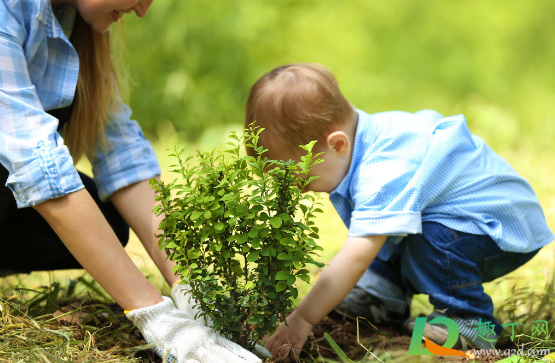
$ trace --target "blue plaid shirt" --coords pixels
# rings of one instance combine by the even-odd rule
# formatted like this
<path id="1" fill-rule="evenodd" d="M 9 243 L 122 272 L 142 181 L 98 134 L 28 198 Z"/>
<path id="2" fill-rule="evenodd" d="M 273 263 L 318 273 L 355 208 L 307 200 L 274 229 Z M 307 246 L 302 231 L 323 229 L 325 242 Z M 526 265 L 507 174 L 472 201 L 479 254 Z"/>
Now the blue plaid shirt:
<path id="1" fill-rule="evenodd" d="M 487 146 L 482 139 L 471 134 L 462 115 L 445 117 L 434 111 L 425 110 L 415 113 L 393 111 L 370 115 L 357 109 L 359 116 L 351 163 L 348 173 L 330 196 L 331 201 L 349 230 L 349 236 L 389 235 L 379 258 L 387 259 L 405 235 L 422 233 L 422 222 L 433 221 L 462 232 L 481 235 L 488 234 L 504 251 L 529 252 L 544 246 L 555 238 L 548 227 L 540 204 L 530 185 L 510 165 Z"/>
<path id="2" fill-rule="evenodd" d="M 73 160 L 57 131 L 58 120 L 44 111 L 65 107 L 71 104 L 75 93 L 79 66 L 78 55 L 68 39 L 72 30 L 77 10 L 71 5 L 57 5 L 55 15 L 49 0 L 0 0 L 0 163 L 10 172 L 6 184 L 13 192 L 19 208 L 33 206 L 49 199 L 59 197 L 83 188 L 80 178 L 73 165 Z M 130 119 L 131 110 L 123 103 L 116 107 L 117 113 L 111 115 L 105 132 L 109 150 L 99 151 L 87 156 L 93 166 L 94 179 L 99 189 L 100 199 L 105 200 L 118 189 L 160 174 L 159 164 L 151 145 L 144 137 L 138 124 Z"/>

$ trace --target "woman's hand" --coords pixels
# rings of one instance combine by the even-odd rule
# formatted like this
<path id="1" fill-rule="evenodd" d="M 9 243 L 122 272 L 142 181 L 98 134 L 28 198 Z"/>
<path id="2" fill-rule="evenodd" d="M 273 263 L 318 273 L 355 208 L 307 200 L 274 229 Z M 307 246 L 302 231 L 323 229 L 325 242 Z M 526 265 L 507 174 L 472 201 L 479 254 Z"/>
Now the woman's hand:
<path id="1" fill-rule="evenodd" d="M 236 344 L 224 338 L 215 331 L 194 320 L 180 310 L 176 309 L 171 299 L 164 297 L 164 301 L 149 307 L 134 310 L 128 313 L 127 317 L 138 327 L 149 344 L 154 344 L 156 353 L 171 362 L 182 363 L 190 362 L 207 363 L 261 363 L 260 359 L 250 352 Z"/>
<path id="2" fill-rule="evenodd" d="M 175 304 L 180 311 L 184 313 L 192 319 L 201 310 L 194 307 L 196 301 L 189 291 L 191 287 L 187 284 L 180 284 L 178 280 L 172 288 L 171 296 Z M 263 347 L 256 344 L 253 353 L 261 359 L 270 358 L 273 356 Z M 209 316 L 205 316 L 194 320 L 204 326 L 211 327 L 213 324 Z"/>
<path id="3" fill-rule="evenodd" d="M 288 326 L 282 323 L 277 330 L 268 340 L 265 346 L 275 358 L 279 356 L 283 357 L 288 355 L 293 347 L 294 356 L 298 358 L 303 347 L 313 327 L 313 325 L 304 319 L 296 310 L 286 318 Z"/>
<path id="4" fill-rule="evenodd" d="M 193 306 L 197 304 L 197 301 L 193 298 L 188 284 L 181 285 L 177 280 L 173 287 L 172 286 L 171 296 L 174 302 L 178 309 L 184 313 L 192 319 L 194 319 L 195 315 L 200 312 L 200 309 Z M 211 320 L 209 316 L 204 316 L 195 320 L 203 325 L 209 327 L 213 325 Z"/>

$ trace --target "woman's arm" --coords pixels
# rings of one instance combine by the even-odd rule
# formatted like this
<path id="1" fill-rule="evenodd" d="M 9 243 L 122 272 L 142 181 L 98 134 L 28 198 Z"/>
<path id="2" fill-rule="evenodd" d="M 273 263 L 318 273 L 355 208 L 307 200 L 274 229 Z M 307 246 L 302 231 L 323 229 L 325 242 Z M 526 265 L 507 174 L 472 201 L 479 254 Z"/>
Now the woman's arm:
<path id="1" fill-rule="evenodd" d="M 177 279 L 176 275 L 171 270 L 175 263 L 167 258 L 166 250 L 160 250 L 158 246 L 158 240 L 154 235 L 162 233 L 157 229 L 163 217 L 163 215 L 157 217 L 152 211 L 156 204 L 155 199 L 155 192 L 150 186 L 148 180 L 144 180 L 121 189 L 112 194 L 110 199 L 120 213 L 139 238 L 148 253 L 170 286 L 174 284 Z"/>
<path id="2" fill-rule="evenodd" d="M 125 251 L 100 210 L 86 189 L 82 189 L 55 199 L 51 199 L 39 204 L 34 207 L 50 225 L 68 249 L 76 259 L 122 308 L 128 310 L 152 306 L 163 301 L 162 297 L 158 292 L 140 272 Z"/>
<path id="3" fill-rule="evenodd" d="M 113 231 L 87 190 L 83 189 L 59 198 L 49 200 L 34 207 L 47 221 L 77 260 L 124 310 L 133 310 L 126 315 L 140 330 L 148 343 L 156 345 L 155 350 L 160 355 L 170 355 L 178 362 L 197 361 L 201 363 L 231 363 L 243 361 L 247 363 L 262 363 L 256 356 L 237 345 L 220 336 L 214 331 L 190 319 L 190 317 L 175 308 L 171 299 L 161 297 L 157 291 L 139 271 L 122 247 Z M 128 219 L 139 224 L 146 213 L 135 214 L 130 212 L 131 207 L 125 207 Z M 140 234 L 148 233 L 149 228 L 142 228 L 136 225 Z M 143 206 L 140 200 L 128 204 L 136 207 Z M 115 200 L 128 201 L 126 197 L 120 198 L 116 196 Z"/>

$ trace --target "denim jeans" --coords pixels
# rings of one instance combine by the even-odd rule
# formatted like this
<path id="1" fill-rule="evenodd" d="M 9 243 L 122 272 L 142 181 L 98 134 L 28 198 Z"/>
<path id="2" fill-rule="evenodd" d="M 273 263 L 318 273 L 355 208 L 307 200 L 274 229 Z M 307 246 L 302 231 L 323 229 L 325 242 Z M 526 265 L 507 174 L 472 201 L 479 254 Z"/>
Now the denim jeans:
<path id="1" fill-rule="evenodd" d="M 49 225 L 34 208 L 17 208 L 15 199 L 10 189 L 4 186 L 5 179 L 0 181 L 0 277 L 14 273 L 27 273 L 35 271 L 82 268 Z M 92 197 L 124 247 L 127 243 L 129 238 L 129 228 L 112 203 L 99 201 L 97 188 L 92 179 L 84 174 L 79 173 L 85 187 Z M 7 171 L 0 164 L 0 179 L 7 178 Z"/>
<path id="2" fill-rule="evenodd" d="M 474 235 L 452 230 L 438 223 L 424 222 L 422 228 L 422 234 L 410 235 L 403 239 L 396 251 L 387 261 L 375 259 L 359 282 L 359 286 L 384 302 L 387 308 L 394 313 L 401 313 L 409 308 L 412 295 L 421 293 L 429 295 L 429 300 L 436 310 L 447 316 L 456 315 L 464 319 L 490 321 L 495 327 L 495 331 L 498 335 L 502 328 L 493 315 L 493 301 L 484 291 L 482 283 L 492 281 L 514 270 L 528 261 L 537 254 L 538 250 L 526 253 L 503 252 L 488 235 Z"/>

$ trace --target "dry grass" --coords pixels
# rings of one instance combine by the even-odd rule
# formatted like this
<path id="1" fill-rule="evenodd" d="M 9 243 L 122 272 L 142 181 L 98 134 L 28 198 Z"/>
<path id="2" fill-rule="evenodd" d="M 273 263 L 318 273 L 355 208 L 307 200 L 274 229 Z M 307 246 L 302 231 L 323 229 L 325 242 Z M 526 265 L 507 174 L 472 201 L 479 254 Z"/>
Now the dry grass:
<path id="1" fill-rule="evenodd" d="M 63 287 L 58 283 L 36 289 L 28 289 L 21 285 L 3 289 L 0 293 L 0 362 L 143 362 L 154 357 L 133 324 L 127 320 L 119 307 L 108 300 L 96 286 L 83 276 Z M 89 292 L 75 295 L 76 288 L 80 285 Z M 141 352 L 142 357 L 136 356 L 136 352 Z"/>

